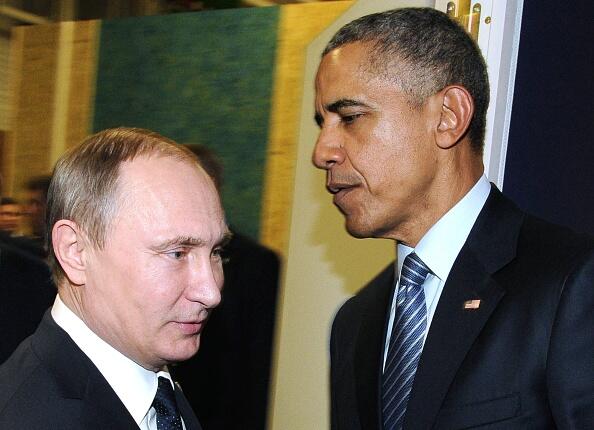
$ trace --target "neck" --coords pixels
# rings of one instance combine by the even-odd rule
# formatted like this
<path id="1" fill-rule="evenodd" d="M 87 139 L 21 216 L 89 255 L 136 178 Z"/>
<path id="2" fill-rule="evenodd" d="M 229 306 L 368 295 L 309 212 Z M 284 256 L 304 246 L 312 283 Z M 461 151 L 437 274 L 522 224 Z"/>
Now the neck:
<path id="1" fill-rule="evenodd" d="M 484 170 L 482 160 L 475 156 L 473 163 L 463 163 L 456 159 L 450 160 L 447 165 L 439 169 L 440 174 L 436 175 L 431 191 L 424 199 L 424 210 L 415 217 L 411 224 L 402 229 L 399 234 L 391 237 L 401 243 L 414 248 L 431 227 L 436 223 L 468 193 L 482 176 Z"/>
<path id="2" fill-rule="evenodd" d="M 58 287 L 58 294 L 62 302 L 80 319 L 86 324 L 83 311 L 82 310 L 82 303 L 80 295 L 80 288 L 72 285 L 67 282 L 69 281 L 63 281 Z"/>

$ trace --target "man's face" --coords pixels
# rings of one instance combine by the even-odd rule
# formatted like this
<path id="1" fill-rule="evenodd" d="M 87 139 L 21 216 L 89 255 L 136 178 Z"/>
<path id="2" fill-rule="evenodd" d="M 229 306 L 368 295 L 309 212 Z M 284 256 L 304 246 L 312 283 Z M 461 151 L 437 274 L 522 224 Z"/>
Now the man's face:
<path id="1" fill-rule="evenodd" d="M 355 237 L 387 237 L 407 242 L 426 209 L 436 173 L 436 147 L 432 139 L 435 114 L 430 107 L 413 108 L 408 103 L 405 95 L 396 84 L 368 71 L 368 45 L 361 43 L 346 44 L 327 54 L 320 64 L 316 79 L 316 119 L 321 129 L 313 155 L 314 165 L 327 171 L 327 187 L 334 196 L 334 203 L 346 217 L 346 229 Z"/>
<path id="2" fill-rule="evenodd" d="M 210 311 L 220 303 L 223 279 L 221 247 L 228 234 L 223 212 L 216 190 L 207 175 L 194 166 L 168 158 L 138 158 L 122 164 L 118 184 L 118 200 L 116 214 L 108 227 L 106 244 L 101 251 L 91 246 L 86 254 L 86 283 L 82 286 L 81 307 L 82 317 L 91 329 L 122 353 L 148 369 L 157 369 L 168 363 L 186 360 L 193 356 L 199 348 L 200 336 Z"/>
<path id="3" fill-rule="evenodd" d="M 12 234 L 18 230 L 21 218 L 21 209 L 19 204 L 13 203 L 9 203 L 0 205 L 0 230 L 2 230 Z"/>

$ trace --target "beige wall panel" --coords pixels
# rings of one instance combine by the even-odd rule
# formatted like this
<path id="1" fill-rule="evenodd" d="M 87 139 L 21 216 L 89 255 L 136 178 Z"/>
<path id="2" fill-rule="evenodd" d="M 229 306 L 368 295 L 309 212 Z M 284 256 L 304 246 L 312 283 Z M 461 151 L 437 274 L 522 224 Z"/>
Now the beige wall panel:
<path id="1" fill-rule="evenodd" d="M 69 102 L 67 120 L 67 127 L 65 139 L 65 149 L 69 148 L 78 144 L 91 132 L 93 113 L 97 62 L 100 28 L 100 20 L 77 22 L 74 31 L 70 80 Z"/>
<path id="2" fill-rule="evenodd" d="M 13 62 L 11 75 L 14 79 L 13 91 L 14 96 L 10 145 L 7 156 L 9 181 L 12 193 L 16 193 L 30 176 L 47 172 L 49 168 L 49 162 L 54 104 L 55 77 L 59 36 L 59 24 L 16 28 L 14 32 Z"/>
<path id="3" fill-rule="evenodd" d="M 321 31 L 341 13 L 350 6 L 352 2 L 328 2 L 321 4 L 288 5 L 281 8 L 278 35 L 278 41 L 270 126 L 270 133 L 264 189 L 261 237 L 261 242 L 286 257 L 288 236 L 288 227 L 293 194 L 298 125 L 302 95 L 302 85 L 304 73 L 306 47 Z"/>
<path id="4" fill-rule="evenodd" d="M 19 96 L 17 89 L 20 87 L 22 78 L 20 72 L 22 65 L 24 34 L 23 28 L 13 28 L 12 30 L 9 54 L 8 85 L 8 91 L 9 95 L 7 111 L 9 116 L 6 120 L 9 125 L 6 132 L 3 137 L 3 143 L 0 170 L 1 178 L 0 191 L 3 196 L 12 194 L 14 178 L 13 177 L 15 153 L 15 148 L 13 134 L 8 130 L 12 130 L 16 124 L 16 113 L 18 109 Z"/>

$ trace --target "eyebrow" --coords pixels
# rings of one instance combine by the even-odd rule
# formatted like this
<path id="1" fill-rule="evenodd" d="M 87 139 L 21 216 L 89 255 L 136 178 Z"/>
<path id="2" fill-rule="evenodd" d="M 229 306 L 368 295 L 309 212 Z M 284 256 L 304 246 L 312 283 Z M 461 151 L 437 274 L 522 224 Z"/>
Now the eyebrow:
<path id="1" fill-rule="evenodd" d="M 205 246 L 207 242 L 202 239 L 190 236 L 177 236 L 177 237 L 170 239 L 164 241 L 152 247 L 155 251 L 162 251 L 170 248 L 179 246 L 186 247 L 198 247 Z M 233 235 L 228 229 L 216 243 L 215 246 L 225 246 L 231 239 Z"/>
<path id="2" fill-rule="evenodd" d="M 335 113 L 339 113 L 341 109 L 349 107 L 358 107 L 360 106 L 365 107 L 369 107 L 367 104 L 361 101 L 353 99 L 340 99 L 336 101 L 329 104 L 325 105 L 325 110 L 329 112 Z M 314 119 L 318 126 L 321 126 L 323 123 L 323 118 L 320 112 L 316 112 L 314 118 Z"/>

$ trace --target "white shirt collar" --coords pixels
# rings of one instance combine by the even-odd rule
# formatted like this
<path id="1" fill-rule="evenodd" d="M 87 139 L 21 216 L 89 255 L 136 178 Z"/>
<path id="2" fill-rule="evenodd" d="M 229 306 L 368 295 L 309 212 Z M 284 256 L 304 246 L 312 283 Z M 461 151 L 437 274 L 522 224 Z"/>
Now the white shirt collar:
<path id="1" fill-rule="evenodd" d="M 150 409 L 158 387 L 158 376 L 166 376 L 171 382 L 171 377 L 167 371 L 154 372 L 144 368 L 115 349 L 89 329 L 84 322 L 63 303 L 58 295 L 51 310 L 51 314 L 56 323 L 65 330 L 81 350 L 85 353 L 98 369 L 118 396 L 135 421 L 139 426 Z"/>
<path id="2" fill-rule="evenodd" d="M 414 250 L 420 258 L 441 281 L 445 282 L 454 263 L 490 193 L 491 185 L 483 174 L 478 181 L 464 197 L 435 223 L 420 240 Z M 398 244 L 398 274 L 401 270 L 405 257 L 414 249 L 402 244 Z"/>

